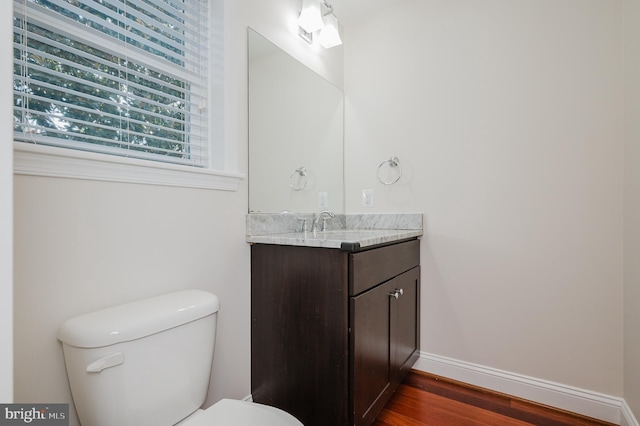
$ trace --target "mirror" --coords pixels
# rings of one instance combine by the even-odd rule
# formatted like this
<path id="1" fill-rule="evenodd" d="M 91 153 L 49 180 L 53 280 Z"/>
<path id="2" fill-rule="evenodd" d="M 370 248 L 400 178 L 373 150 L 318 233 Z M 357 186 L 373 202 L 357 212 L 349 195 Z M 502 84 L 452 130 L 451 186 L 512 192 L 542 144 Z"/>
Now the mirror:
<path id="1" fill-rule="evenodd" d="M 286 210 L 297 213 L 308 213 L 329 209 L 336 213 L 344 213 L 343 156 L 343 134 L 344 100 L 342 91 L 250 28 L 248 34 L 249 108 L 249 213 L 279 213 Z"/>

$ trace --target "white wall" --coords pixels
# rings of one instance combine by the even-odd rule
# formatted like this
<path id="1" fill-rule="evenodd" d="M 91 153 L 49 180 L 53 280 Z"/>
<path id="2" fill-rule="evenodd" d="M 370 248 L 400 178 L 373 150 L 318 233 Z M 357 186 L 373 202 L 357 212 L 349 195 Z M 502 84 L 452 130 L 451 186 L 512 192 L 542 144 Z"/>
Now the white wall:
<path id="1" fill-rule="evenodd" d="M 57 326 L 66 319 L 98 308 L 179 289 L 196 288 L 212 291 L 220 297 L 221 307 L 219 314 L 212 383 L 208 399 L 209 404 L 223 397 L 243 398 L 250 394 L 250 275 L 249 246 L 244 242 L 247 201 L 247 180 L 242 181 L 238 192 L 230 192 L 16 175 L 15 180 L 15 401 L 20 402 L 71 402 L 71 397 L 66 378 L 61 347 L 55 336 Z M 289 22 L 283 18 L 297 13 L 299 2 L 292 0 L 266 2 L 253 0 L 240 3 L 229 1 L 227 12 L 233 25 L 227 35 L 234 53 L 227 65 L 231 84 L 228 102 L 227 129 L 237 141 L 240 172 L 247 172 L 247 110 L 246 29 L 249 25 L 275 41 L 282 41 L 292 50 L 298 49 L 316 69 L 341 85 L 342 71 L 342 52 L 310 55 L 308 47 L 297 37 L 288 39 Z M 6 37 L 3 46 L 7 58 L 11 53 L 11 39 Z M 0 195 L 5 198 L 7 182 L 0 180 Z M 78 425 L 73 414 L 70 425 Z M 0 292 L 10 292 L 2 286 Z"/>
<path id="2" fill-rule="evenodd" d="M 346 207 L 348 212 L 425 212 L 426 231 L 422 243 L 422 350 L 442 356 L 617 396 L 622 396 L 622 179 L 623 157 L 622 112 L 622 38 L 620 2 L 593 0 L 485 0 L 406 0 L 367 22 L 345 29 L 346 157 Z M 376 181 L 377 165 L 392 156 L 399 156 L 405 174 L 396 185 L 384 186 Z M 361 190 L 374 188 L 374 209 L 361 208 Z"/>
<path id="3" fill-rule="evenodd" d="M 626 96 L 625 145 L 625 209 L 624 280 L 625 284 L 624 303 L 624 397 L 634 413 L 636 418 L 640 418 L 640 347 L 640 261 L 640 193 L 640 72 L 640 0 L 626 0 L 624 13 L 625 21 L 625 61 L 626 81 L 625 92 Z"/>
<path id="4" fill-rule="evenodd" d="M 1 90 L 0 95 L 0 248 L 0 402 L 12 402 L 13 398 L 13 254 L 13 246 L 12 242 L 13 228 L 12 222 L 13 210 L 12 139 L 12 94 L 10 90 Z M 12 41 L 12 15 L 6 11 L 0 19 L 0 39 Z M 7 60 L 0 69 L 0 80 L 6 88 L 11 87 L 12 75 L 12 62 Z M 0 43 L 0 57 L 12 58 L 12 46 L 10 42 Z"/>
<path id="5" fill-rule="evenodd" d="M 237 193 L 154 186 L 21 176 L 15 176 L 15 336 L 15 397 L 18 402 L 70 402 L 60 344 L 55 337 L 57 326 L 65 319 L 103 307 L 180 289 L 197 288 L 212 291 L 221 298 L 211 398 L 246 396 L 249 392 L 249 293 L 248 248 L 243 241 L 246 182 Z"/>

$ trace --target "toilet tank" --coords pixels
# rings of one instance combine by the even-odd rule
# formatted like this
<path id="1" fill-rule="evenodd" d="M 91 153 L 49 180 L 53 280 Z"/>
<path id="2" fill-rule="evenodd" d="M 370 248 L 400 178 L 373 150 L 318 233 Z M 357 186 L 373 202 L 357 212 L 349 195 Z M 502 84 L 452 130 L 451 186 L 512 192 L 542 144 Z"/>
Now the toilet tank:
<path id="1" fill-rule="evenodd" d="M 173 425 L 197 410 L 204 402 L 209 384 L 215 337 L 216 320 L 219 303 L 217 296 L 201 290 L 185 290 L 108 308 L 69 319 L 59 326 L 57 337 L 61 341 L 70 387 L 80 422 L 84 426 L 146 426 Z"/>

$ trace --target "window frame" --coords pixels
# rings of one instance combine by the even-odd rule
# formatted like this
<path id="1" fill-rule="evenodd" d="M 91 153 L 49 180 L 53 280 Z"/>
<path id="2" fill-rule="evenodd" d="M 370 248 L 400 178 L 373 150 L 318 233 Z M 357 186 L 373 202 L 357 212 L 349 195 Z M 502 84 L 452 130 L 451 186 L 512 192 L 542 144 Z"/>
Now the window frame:
<path id="1" fill-rule="evenodd" d="M 236 191 L 240 181 L 246 177 L 238 172 L 237 149 L 235 129 L 232 125 L 235 107 L 232 97 L 232 66 L 231 21 L 233 0 L 210 0 L 209 10 L 213 36 L 210 41 L 211 60 L 209 71 L 209 128 L 208 141 L 210 153 L 208 167 L 194 167 L 150 160 L 130 158 L 49 146 L 14 141 L 14 173 L 20 175 L 40 176 L 131 183 Z M 214 41 L 215 34 L 224 38 L 223 43 Z"/>

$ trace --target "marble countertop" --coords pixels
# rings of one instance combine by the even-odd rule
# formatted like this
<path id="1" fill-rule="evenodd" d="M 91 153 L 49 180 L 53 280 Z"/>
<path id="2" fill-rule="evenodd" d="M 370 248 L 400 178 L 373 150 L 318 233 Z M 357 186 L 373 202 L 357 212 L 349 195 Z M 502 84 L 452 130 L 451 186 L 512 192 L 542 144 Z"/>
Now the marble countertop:
<path id="1" fill-rule="evenodd" d="M 309 226 L 317 216 L 313 214 L 256 214 L 252 213 L 247 215 L 247 231 L 246 242 L 253 244 L 268 244 L 332 248 L 341 249 L 347 251 L 357 251 L 364 248 L 423 236 L 423 219 L 421 213 L 341 214 L 337 214 L 326 223 L 328 229 L 322 232 L 300 231 L 294 231 L 301 228 L 300 222 L 304 219 Z"/>
<path id="2" fill-rule="evenodd" d="M 363 248 L 386 243 L 419 237 L 423 235 L 423 231 L 419 229 L 343 229 L 315 233 L 311 232 L 296 232 L 276 234 L 260 235 L 247 236 L 246 241 L 250 243 L 271 244 L 329 248 L 335 248 L 350 251 L 356 251 Z"/>

